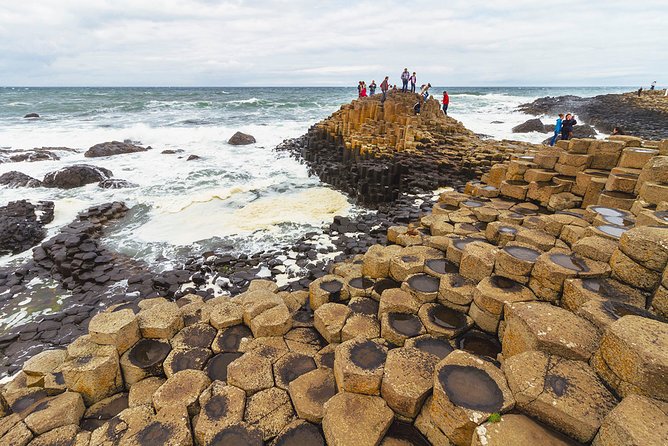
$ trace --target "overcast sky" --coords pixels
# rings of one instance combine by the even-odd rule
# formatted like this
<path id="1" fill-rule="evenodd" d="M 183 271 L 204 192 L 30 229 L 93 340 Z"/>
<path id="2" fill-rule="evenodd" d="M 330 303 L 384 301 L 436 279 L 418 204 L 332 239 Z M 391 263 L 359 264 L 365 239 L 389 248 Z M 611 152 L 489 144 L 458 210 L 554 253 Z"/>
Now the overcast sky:
<path id="1" fill-rule="evenodd" d="M 377 81 L 386 73 L 396 80 L 404 65 L 418 72 L 419 79 L 433 84 L 457 86 L 560 85 L 647 85 L 654 79 L 662 85 L 668 84 L 668 0 L 613 0 L 545 1 L 527 0 L 339 1 L 297 0 L 0 0 L 0 86 L 202 86 L 353 85 L 360 79 Z"/>

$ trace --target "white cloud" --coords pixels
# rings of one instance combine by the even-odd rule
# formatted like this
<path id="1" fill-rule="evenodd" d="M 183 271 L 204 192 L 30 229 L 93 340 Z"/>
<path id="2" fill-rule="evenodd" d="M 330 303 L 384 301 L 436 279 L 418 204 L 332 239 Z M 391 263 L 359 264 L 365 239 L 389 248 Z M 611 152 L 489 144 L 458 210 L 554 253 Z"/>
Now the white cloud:
<path id="1" fill-rule="evenodd" d="M 384 0 L 351 2 L 294 0 L 179 0 L 3 0 L 0 14 L 0 85 L 354 85 L 359 78 L 379 78 L 388 73 L 395 81 L 404 65 L 417 72 L 421 80 L 450 85 L 578 85 L 582 84 L 635 85 L 668 74 L 668 59 L 662 56 L 668 46 L 665 24 L 668 20 L 668 5 L 664 1 L 642 0 L 635 2 L 615 0 L 570 1 L 500 0 L 493 1 Z"/>

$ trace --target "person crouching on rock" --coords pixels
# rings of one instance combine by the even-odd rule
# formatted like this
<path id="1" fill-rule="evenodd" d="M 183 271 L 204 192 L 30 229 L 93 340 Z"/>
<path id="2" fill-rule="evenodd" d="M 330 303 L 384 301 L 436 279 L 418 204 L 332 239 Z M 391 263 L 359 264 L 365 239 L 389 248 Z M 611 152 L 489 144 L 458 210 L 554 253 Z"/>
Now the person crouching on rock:
<path id="1" fill-rule="evenodd" d="M 449 96 L 447 92 L 448 91 L 443 91 L 443 97 L 442 101 L 443 111 L 446 116 L 447 116 L 447 111 L 449 104 Z"/>
<path id="2" fill-rule="evenodd" d="M 557 118 L 554 130 L 554 134 L 550 142 L 550 146 L 554 146 L 561 132 L 563 123 L 564 114 L 560 113 Z"/>
<path id="3" fill-rule="evenodd" d="M 369 86 L 369 95 L 371 96 L 375 94 L 375 91 L 377 86 L 374 79 L 371 83 Z"/>
<path id="4" fill-rule="evenodd" d="M 387 92 L 389 89 L 389 84 L 388 80 L 389 78 L 387 75 L 382 82 L 380 86 L 382 94 L 381 103 L 384 103 L 386 99 Z"/>
<path id="5" fill-rule="evenodd" d="M 577 122 L 572 116 L 572 114 L 568 113 L 570 114 L 566 114 L 565 120 L 562 121 L 562 140 L 568 140 L 572 138 L 573 134 L 573 129 Z"/>
<path id="6" fill-rule="evenodd" d="M 419 115 L 420 114 L 421 106 L 422 99 L 421 99 L 417 101 L 413 108 L 414 113 L 417 115 Z"/>

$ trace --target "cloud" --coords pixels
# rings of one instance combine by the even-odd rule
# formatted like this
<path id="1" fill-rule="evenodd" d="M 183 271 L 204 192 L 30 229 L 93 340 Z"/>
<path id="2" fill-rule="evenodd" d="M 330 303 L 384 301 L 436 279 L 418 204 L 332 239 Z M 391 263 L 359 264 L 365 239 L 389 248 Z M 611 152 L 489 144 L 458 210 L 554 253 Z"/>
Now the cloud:
<path id="1" fill-rule="evenodd" d="M 668 20 L 668 5 L 663 1 L 642 0 L 635 2 L 607 0 L 549 2 L 532 0 L 464 1 L 415 0 L 411 2 L 388 0 L 345 2 L 341 0 L 318 2 L 303 0 L 59 0 L 4 0 L 0 13 L 0 84 L 7 85 L 352 85 L 361 77 L 379 78 L 387 74 L 396 81 L 404 65 L 418 72 L 419 79 L 445 85 L 637 85 L 668 71 L 668 60 L 660 54 L 668 45 L 668 34 L 663 30 Z"/>

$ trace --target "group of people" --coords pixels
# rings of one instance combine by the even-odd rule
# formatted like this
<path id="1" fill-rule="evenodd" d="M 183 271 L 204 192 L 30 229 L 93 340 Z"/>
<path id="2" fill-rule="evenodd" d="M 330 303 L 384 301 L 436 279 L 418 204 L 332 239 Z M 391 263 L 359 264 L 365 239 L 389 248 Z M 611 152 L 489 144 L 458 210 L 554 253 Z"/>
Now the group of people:
<path id="1" fill-rule="evenodd" d="M 553 136 L 550 142 L 550 146 L 554 146 L 559 137 L 563 140 L 570 140 L 573 136 L 574 125 L 578 124 L 571 113 L 566 114 L 560 113 L 557 118 Z"/>
<path id="2" fill-rule="evenodd" d="M 410 92 L 415 94 L 417 81 L 416 72 L 410 73 L 406 67 L 400 76 L 402 83 L 401 93 L 405 93 L 409 91 L 409 82 L 410 84 Z M 374 95 L 377 87 L 374 79 L 367 87 L 365 81 L 359 81 L 358 86 L 358 97 L 361 98 Z M 433 86 L 429 83 L 422 85 L 420 91 L 420 100 L 414 105 L 414 110 L 418 115 L 423 102 L 429 98 L 429 89 Z M 381 103 L 385 102 L 387 93 L 390 89 L 389 76 L 385 76 L 384 80 L 381 82 L 380 87 L 382 96 Z M 449 96 L 447 91 L 443 91 L 442 106 L 443 111 L 447 116 L 447 111 L 449 104 Z M 399 91 L 395 83 L 392 87 L 392 91 Z"/>

